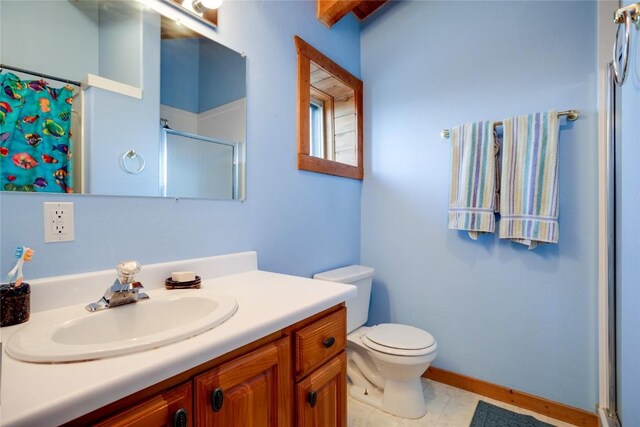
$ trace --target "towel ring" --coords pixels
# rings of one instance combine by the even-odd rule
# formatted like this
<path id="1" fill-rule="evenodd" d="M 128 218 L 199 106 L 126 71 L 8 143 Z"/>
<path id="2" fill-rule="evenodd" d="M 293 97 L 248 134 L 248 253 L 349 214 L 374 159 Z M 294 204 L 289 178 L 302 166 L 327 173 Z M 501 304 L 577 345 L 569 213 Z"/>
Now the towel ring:
<path id="1" fill-rule="evenodd" d="M 127 173 L 132 174 L 138 174 L 142 172 L 145 167 L 145 163 L 144 159 L 141 154 L 136 152 L 136 151 L 132 149 L 124 153 L 123 153 L 120 159 L 120 165 L 123 170 Z M 127 161 L 126 163 L 127 158 L 132 159 L 138 159 L 138 165 L 137 169 L 130 169 L 127 165 Z"/>
<path id="2" fill-rule="evenodd" d="M 614 81 L 618 86 L 622 86 L 626 78 L 628 69 L 629 48 L 630 40 L 630 30 L 632 21 L 632 17 L 630 12 L 626 10 L 623 10 L 620 15 L 621 21 L 618 22 L 617 18 L 615 22 L 619 24 L 624 23 L 625 34 L 624 35 L 625 42 L 621 57 L 622 63 L 622 72 L 620 75 L 618 60 L 618 44 L 619 39 L 620 25 L 617 27 L 613 51 L 613 62 L 612 60 Z"/>

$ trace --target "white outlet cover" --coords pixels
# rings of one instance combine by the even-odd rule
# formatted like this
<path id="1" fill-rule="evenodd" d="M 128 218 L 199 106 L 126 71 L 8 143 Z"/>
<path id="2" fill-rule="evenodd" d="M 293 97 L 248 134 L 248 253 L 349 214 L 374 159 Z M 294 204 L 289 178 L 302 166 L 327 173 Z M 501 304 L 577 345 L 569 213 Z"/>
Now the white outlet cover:
<path id="1" fill-rule="evenodd" d="M 44 239 L 45 243 L 54 242 L 74 241 L 74 211 L 72 202 L 44 202 Z"/>

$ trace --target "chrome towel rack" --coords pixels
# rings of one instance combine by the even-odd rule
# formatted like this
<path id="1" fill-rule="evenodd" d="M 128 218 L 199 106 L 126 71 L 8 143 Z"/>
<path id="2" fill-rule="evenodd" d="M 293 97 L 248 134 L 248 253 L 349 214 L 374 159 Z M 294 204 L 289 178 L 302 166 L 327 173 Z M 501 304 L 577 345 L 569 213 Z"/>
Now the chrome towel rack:
<path id="1" fill-rule="evenodd" d="M 578 119 L 581 115 L 579 111 L 571 109 L 573 110 L 568 110 L 562 111 L 557 113 L 558 117 L 566 116 L 568 121 L 574 121 Z M 450 139 L 450 129 L 445 129 L 441 131 L 441 137 L 445 139 Z M 494 121 L 494 127 L 502 126 L 504 122 L 500 121 Z"/>
<path id="2" fill-rule="evenodd" d="M 613 61 L 612 59 L 614 81 L 618 86 L 622 86 L 626 78 L 628 69 L 629 61 L 630 34 L 632 23 L 636 25 L 637 29 L 640 29 L 640 3 L 635 3 L 617 10 L 614 14 L 614 23 L 619 24 L 616 32 L 615 41 L 613 49 Z M 624 23 L 624 44 L 622 48 L 619 45 L 619 34 L 622 27 Z"/>

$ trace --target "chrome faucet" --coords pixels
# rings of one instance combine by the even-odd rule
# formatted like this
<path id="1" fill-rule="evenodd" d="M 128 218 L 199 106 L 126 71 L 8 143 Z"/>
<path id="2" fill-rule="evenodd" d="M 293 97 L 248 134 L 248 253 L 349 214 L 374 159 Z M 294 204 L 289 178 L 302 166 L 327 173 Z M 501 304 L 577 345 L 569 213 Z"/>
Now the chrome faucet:
<path id="1" fill-rule="evenodd" d="M 136 302 L 142 299 L 147 299 L 150 297 L 145 293 L 140 291 L 144 289 L 140 282 L 135 281 L 134 276 L 140 271 L 141 266 L 137 261 L 127 260 L 117 265 L 118 278 L 114 282 L 105 292 L 102 298 L 96 302 L 87 305 L 85 309 L 91 312 L 97 311 L 122 305 Z"/>

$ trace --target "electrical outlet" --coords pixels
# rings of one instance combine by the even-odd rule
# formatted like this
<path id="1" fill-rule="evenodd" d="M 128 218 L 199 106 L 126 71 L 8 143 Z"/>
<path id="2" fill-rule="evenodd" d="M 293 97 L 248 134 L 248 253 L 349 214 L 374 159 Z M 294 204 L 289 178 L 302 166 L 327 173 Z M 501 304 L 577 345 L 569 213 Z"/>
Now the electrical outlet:
<path id="1" fill-rule="evenodd" d="M 61 242 L 74 240 L 74 218 L 73 203 L 69 202 L 64 203 L 60 202 L 44 202 L 44 242 Z"/>

